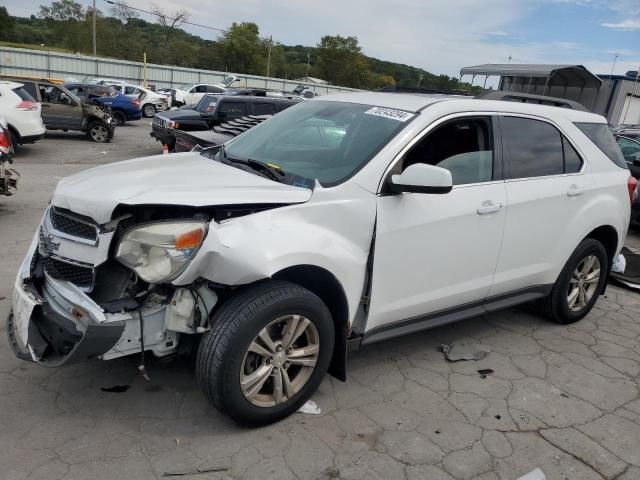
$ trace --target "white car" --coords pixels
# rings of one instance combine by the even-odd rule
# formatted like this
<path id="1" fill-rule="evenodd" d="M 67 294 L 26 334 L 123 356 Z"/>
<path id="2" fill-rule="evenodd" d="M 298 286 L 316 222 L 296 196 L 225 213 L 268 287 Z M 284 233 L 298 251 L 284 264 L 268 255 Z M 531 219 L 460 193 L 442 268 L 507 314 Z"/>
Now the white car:
<path id="1" fill-rule="evenodd" d="M 174 89 L 162 90 L 160 91 L 172 94 L 172 106 L 176 106 L 197 104 L 205 94 L 222 94 L 234 83 L 239 81 L 238 77 L 231 75 L 224 78 L 223 83 L 213 84 L 200 83 L 194 84 L 184 84 Z"/>
<path id="2" fill-rule="evenodd" d="M 41 117 L 41 105 L 22 88 L 22 84 L 14 82 L 0 81 L 0 114 L 6 121 L 11 134 L 14 150 L 17 150 L 18 145 L 33 143 L 43 137 L 45 133 L 45 127 Z"/>
<path id="3" fill-rule="evenodd" d="M 16 278 L 12 313 L 7 325 L 12 348 L 19 357 L 50 366 L 91 358 L 108 359 L 138 354 L 144 371 L 144 350 L 163 357 L 199 338 L 196 378 L 211 403 L 240 423 L 265 425 L 296 411 L 315 391 L 327 371 L 345 381 L 347 349 L 535 300 L 550 319 L 565 324 L 584 318 L 604 291 L 611 262 L 623 245 L 629 221 L 631 200 L 636 186 L 603 117 L 580 111 L 513 102 L 361 92 L 322 97 L 291 107 L 218 148 L 128 161 L 87 170 L 60 181 Z"/>
<path id="4" fill-rule="evenodd" d="M 158 93 L 143 87 L 129 84 L 111 84 L 112 87 L 119 92 L 131 98 L 137 98 L 140 102 L 143 116 L 147 118 L 152 118 L 157 111 L 164 111 L 170 108 L 171 97 L 170 95 Z"/>

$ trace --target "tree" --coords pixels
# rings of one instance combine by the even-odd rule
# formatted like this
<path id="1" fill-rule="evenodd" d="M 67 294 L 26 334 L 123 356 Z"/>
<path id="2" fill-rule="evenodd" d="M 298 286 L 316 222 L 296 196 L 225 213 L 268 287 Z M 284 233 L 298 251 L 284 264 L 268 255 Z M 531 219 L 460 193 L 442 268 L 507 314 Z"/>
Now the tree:
<path id="1" fill-rule="evenodd" d="M 57 1 L 53 1 L 50 6 L 41 5 L 39 8 L 39 17 L 49 20 L 64 21 L 76 20 L 74 21 L 82 21 L 85 17 L 85 11 L 81 4 L 78 3 L 73 0 L 61 0 Z"/>
<path id="2" fill-rule="evenodd" d="M 124 1 L 116 1 L 114 6 L 111 8 L 112 16 L 120 20 L 125 24 L 129 24 L 130 21 L 138 18 L 139 14 Z"/>
<path id="3" fill-rule="evenodd" d="M 10 16 L 5 6 L 1 6 L 0 9 L 0 34 L 3 38 L 7 39 L 11 38 L 14 32 L 15 25 L 15 21 L 14 17 Z"/>
<path id="4" fill-rule="evenodd" d="M 158 18 L 158 23 L 163 27 L 171 29 L 178 28 L 188 20 L 189 16 L 188 12 L 184 9 L 177 10 L 173 14 L 165 12 L 156 4 L 152 4 L 152 8 L 151 12 Z"/>
<path id="5" fill-rule="evenodd" d="M 317 46 L 317 54 L 318 58 L 316 70 L 319 76 L 333 84 L 358 88 L 367 88 L 371 77 L 371 72 L 368 61 L 363 54 L 357 38 L 353 36 L 345 37 L 339 36 L 323 36 L 320 42 Z"/>
<path id="6" fill-rule="evenodd" d="M 264 75 L 266 70 L 266 61 L 268 45 L 268 40 L 261 40 L 259 36 L 259 31 L 258 27 L 255 23 L 247 22 L 238 24 L 234 22 L 230 28 L 226 31 L 218 42 L 220 51 L 221 60 L 228 70 L 237 72 Z"/>

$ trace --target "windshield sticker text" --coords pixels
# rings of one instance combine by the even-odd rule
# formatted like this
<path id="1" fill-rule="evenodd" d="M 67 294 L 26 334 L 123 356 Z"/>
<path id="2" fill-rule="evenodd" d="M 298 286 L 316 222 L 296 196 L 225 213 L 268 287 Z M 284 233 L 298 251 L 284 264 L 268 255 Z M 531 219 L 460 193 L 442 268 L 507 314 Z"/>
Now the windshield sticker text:
<path id="1" fill-rule="evenodd" d="M 364 112 L 365 114 L 374 115 L 396 120 L 401 122 L 405 122 L 412 118 L 414 114 L 405 111 L 388 108 L 380 107 L 374 107 Z"/>

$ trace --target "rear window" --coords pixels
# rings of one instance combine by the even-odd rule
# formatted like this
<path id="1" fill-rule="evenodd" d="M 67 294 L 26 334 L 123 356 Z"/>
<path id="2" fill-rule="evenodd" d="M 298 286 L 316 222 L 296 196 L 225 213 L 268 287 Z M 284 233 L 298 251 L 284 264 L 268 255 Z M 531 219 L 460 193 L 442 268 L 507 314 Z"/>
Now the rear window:
<path id="1" fill-rule="evenodd" d="M 36 101 L 23 87 L 13 88 L 13 92 L 17 94 L 21 99 L 25 101 L 36 102 Z"/>
<path id="2" fill-rule="evenodd" d="M 607 124 L 587 123 L 574 123 L 613 163 L 620 167 L 627 169 L 627 164 L 619 147 L 610 129 Z"/>

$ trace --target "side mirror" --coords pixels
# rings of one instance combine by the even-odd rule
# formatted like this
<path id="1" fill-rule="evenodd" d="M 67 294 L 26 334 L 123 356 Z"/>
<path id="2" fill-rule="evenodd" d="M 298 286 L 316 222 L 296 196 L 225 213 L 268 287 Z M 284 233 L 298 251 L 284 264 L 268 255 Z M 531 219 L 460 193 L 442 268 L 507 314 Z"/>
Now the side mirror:
<path id="1" fill-rule="evenodd" d="M 450 171 L 443 168 L 421 163 L 417 163 L 409 166 L 400 174 L 392 175 L 390 182 L 388 184 L 390 190 L 394 193 L 414 193 L 437 194 L 445 194 L 451 192 L 453 185 L 452 176 Z"/>

